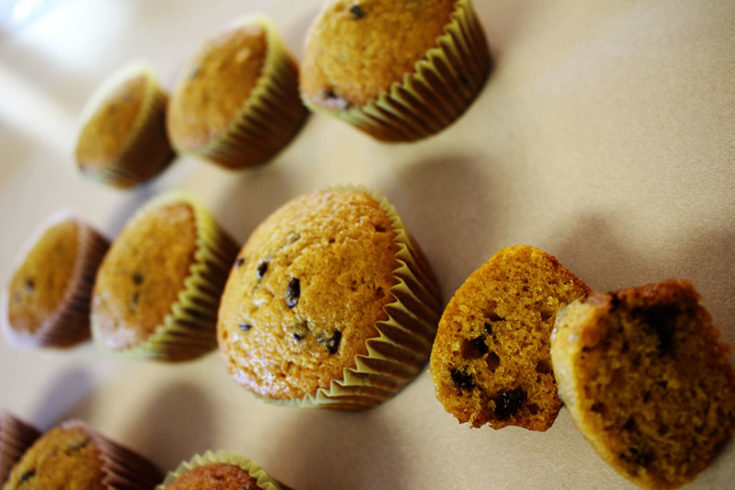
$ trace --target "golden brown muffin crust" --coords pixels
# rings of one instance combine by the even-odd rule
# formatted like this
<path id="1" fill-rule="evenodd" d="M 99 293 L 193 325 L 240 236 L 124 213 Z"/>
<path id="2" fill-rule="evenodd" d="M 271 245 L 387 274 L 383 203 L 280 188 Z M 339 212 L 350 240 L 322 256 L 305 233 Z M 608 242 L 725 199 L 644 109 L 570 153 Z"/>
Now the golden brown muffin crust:
<path id="1" fill-rule="evenodd" d="M 80 232 L 79 224 L 70 218 L 47 229 L 33 247 L 11 279 L 8 291 L 9 297 L 8 315 L 11 328 L 20 332 L 31 334 L 37 331 L 57 310 L 69 292 L 69 288 L 78 264 Z"/>
<path id="2" fill-rule="evenodd" d="M 127 80 L 107 97 L 83 128 L 80 134 L 76 150 L 76 157 L 81 169 L 98 169 L 107 165 L 122 153 L 131 137 L 134 129 L 140 118 L 144 117 L 143 110 L 149 88 L 149 82 L 145 74 L 141 74 Z"/>
<path id="3" fill-rule="evenodd" d="M 235 465 L 223 463 L 208 464 L 210 465 L 199 466 L 185 472 L 170 484 L 165 487 L 170 490 L 199 490 L 203 489 L 216 490 L 260 490 L 261 487 L 257 484 L 257 480 L 251 476 L 247 471 Z"/>
<path id="4" fill-rule="evenodd" d="M 218 326 L 218 340 L 230 372 L 237 381 L 262 396 L 279 399 L 292 399 L 315 394 L 318 388 L 328 388 L 331 380 L 342 378 L 343 369 L 354 366 L 355 355 L 366 353 L 365 340 L 376 335 L 375 323 L 388 317 L 382 308 L 393 299 L 390 289 L 395 283 L 394 273 L 397 248 L 390 218 L 377 201 L 365 193 L 356 191 L 314 193 L 291 200 L 259 225 L 241 251 L 229 278 L 221 304 Z"/>
<path id="5" fill-rule="evenodd" d="M 560 264 L 556 258 L 534 247 L 519 245 L 501 250 L 468 278 L 451 299 L 442 316 L 431 355 L 431 371 L 439 401 L 462 423 L 469 422 L 476 428 L 486 423 L 497 429 L 511 424 L 534 430 L 546 430 L 551 426 L 561 406 L 551 366 L 549 347 L 554 318 L 558 308 L 589 292 L 585 284 Z"/>
<path id="6" fill-rule="evenodd" d="M 222 33 L 207 42 L 191 63 L 175 88 L 169 104 L 168 121 L 168 130 L 175 147 L 187 150 L 194 150 L 204 146 L 225 132 L 244 104 L 260 77 L 268 49 L 266 32 L 262 26 L 253 23 L 239 26 Z"/>
<path id="7" fill-rule="evenodd" d="M 123 230 L 113 243 L 98 272 L 92 299 L 92 321 L 106 346 L 113 349 L 122 349 L 134 346 L 145 340 L 163 321 L 183 288 L 197 249 L 197 232 L 194 212 L 189 204 L 177 202 L 150 209 L 134 218 Z"/>
<path id="8" fill-rule="evenodd" d="M 723 343 L 707 312 L 699 303 L 699 296 L 691 284 L 684 281 L 669 280 L 664 282 L 605 294 L 594 293 L 585 301 L 573 302 L 559 315 L 552 340 L 552 356 L 561 394 L 578 427 L 600 455 L 619 472 L 641 486 L 651 488 L 672 488 L 681 486 L 702 471 L 735 429 L 735 373 L 728 359 L 729 348 Z"/>
<path id="9" fill-rule="evenodd" d="M 64 425 L 51 430 L 36 441 L 14 468 L 3 490 L 28 489 L 61 490 L 67 489 L 102 490 L 108 488 L 103 483 L 103 472 L 99 451 L 84 429 L 71 425 Z"/>
<path id="10" fill-rule="evenodd" d="M 305 50 L 301 81 L 302 90 L 306 97 L 315 104 L 334 109 L 342 109 L 348 106 L 362 106 L 389 88 L 392 83 L 402 81 L 404 75 L 414 72 L 415 63 L 424 58 L 429 49 L 436 47 L 436 41 L 449 23 L 456 4 L 455 0 L 408 0 L 404 1 L 386 0 L 331 0 L 325 6 L 309 32 Z"/>

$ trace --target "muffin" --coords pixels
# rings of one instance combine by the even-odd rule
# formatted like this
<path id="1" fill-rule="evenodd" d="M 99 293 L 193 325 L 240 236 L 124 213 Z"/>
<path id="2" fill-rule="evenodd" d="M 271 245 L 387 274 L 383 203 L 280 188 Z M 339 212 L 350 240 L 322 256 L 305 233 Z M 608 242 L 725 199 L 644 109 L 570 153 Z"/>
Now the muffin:
<path id="1" fill-rule="evenodd" d="M 170 192 L 152 200 L 136 213 L 112 244 L 99 269 L 93 289 L 91 318 L 93 335 L 97 344 L 107 352 L 133 357 L 173 361 L 191 359 L 207 352 L 216 346 L 216 318 L 219 299 L 230 267 L 237 253 L 237 245 L 194 197 L 178 192 Z"/>
<path id="2" fill-rule="evenodd" d="M 34 427 L 20 420 L 4 410 L 0 409 L 0 485 L 8 478 L 14 465 L 40 435 L 40 432 Z"/>
<path id="3" fill-rule="evenodd" d="M 562 266 L 556 258 L 534 247 L 519 245 L 500 250 L 468 278 L 456 292 L 443 313 L 431 354 L 431 372 L 438 399 L 461 423 L 469 422 L 474 428 L 487 424 L 496 430 L 513 424 L 531 430 L 545 431 L 552 425 L 561 406 L 551 365 L 549 346 L 555 315 L 560 307 L 588 293 L 588 286 Z"/>
<path id="4" fill-rule="evenodd" d="M 70 347 L 90 338 L 89 305 L 94 275 L 109 245 L 108 240 L 93 228 L 71 213 L 64 211 L 51 216 L 41 223 L 19 255 L 18 263 L 3 293 L 1 318 L 4 332 L 9 342 L 17 347 Z"/>
<path id="5" fill-rule="evenodd" d="M 305 47 L 300 83 L 302 98 L 309 108 L 341 119 L 380 140 L 397 142 L 417 140 L 439 132 L 461 116 L 481 90 L 489 73 L 491 64 L 486 39 L 469 0 L 416 0 L 409 2 L 397 2 L 390 0 L 328 0 L 309 31 Z"/>
<path id="6" fill-rule="evenodd" d="M 439 314 L 439 291 L 429 266 L 393 208 L 382 196 L 364 189 L 345 187 L 301 196 L 286 203 L 257 227 L 241 250 L 230 274 L 220 306 L 218 324 L 219 346 L 231 376 L 239 383 L 265 399 L 281 404 L 355 410 L 374 406 L 390 398 L 417 374 L 428 357 Z"/>
<path id="7" fill-rule="evenodd" d="M 221 451 L 214 453 L 208 451 L 202 455 L 196 455 L 188 461 L 181 463 L 177 469 L 169 473 L 163 483 L 156 488 L 156 490 L 196 490 L 200 489 L 219 490 L 289 490 L 289 488 L 283 485 L 271 477 L 267 472 L 252 461 L 242 456 L 232 453 Z"/>
<path id="8" fill-rule="evenodd" d="M 165 114 L 168 97 L 159 85 L 153 72 L 142 63 L 133 63 L 122 68 L 115 73 L 100 87 L 87 104 L 83 114 L 75 152 L 78 168 L 82 174 L 120 188 L 129 188 L 147 180 L 163 170 L 172 160 L 174 155 L 165 132 Z"/>
<path id="9" fill-rule="evenodd" d="M 130 490 L 148 490 L 161 480 L 161 473 L 146 459 L 126 448 L 106 438 L 81 421 L 68 421 L 42 435 L 26 452 L 14 467 L 2 490 L 12 490 L 24 488 L 55 489 L 65 489 L 106 490 L 110 488 Z"/>
<path id="10" fill-rule="evenodd" d="M 298 93 L 298 69 L 296 61 L 286 49 L 271 21 L 262 16 L 252 16 L 234 23 L 225 30 L 207 41 L 184 70 L 173 91 L 168 110 L 167 129 L 173 145 L 179 152 L 197 155 L 228 168 L 241 168 L 262 164 L 269 160 L 295 136 L 305 121 L 308 112 L 301 102 Z"/>
<path id="11" fill-rule="evenodd" d="M 720 333 L 712 324 L 710 315 L 699 303 L 700 296 L 688 281 L 667 280 L 663 282 L 606 294 L 595 293 L 566 307 L 557 317 L 551 345 L 552 360 L 561 395 L 577 426 L 600 456 L 622 475 L 644 488 L 676 488 L 692 480 L 707 466 L 735 430 L 735 372 L 728 359 L 729 349 L 720 339 Z"/>

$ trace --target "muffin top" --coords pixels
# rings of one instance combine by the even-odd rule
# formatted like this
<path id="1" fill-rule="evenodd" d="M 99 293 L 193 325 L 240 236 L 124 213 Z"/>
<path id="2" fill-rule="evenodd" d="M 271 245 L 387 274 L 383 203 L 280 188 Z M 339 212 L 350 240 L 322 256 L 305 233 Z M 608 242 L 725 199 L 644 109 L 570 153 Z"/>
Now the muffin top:
<path id="1" fill-rule="evenodd" d="M 65 299 L 75 276 L 80 244 L 80 229 L 76 220 L 68 218 L 48 228 L 34 245 L 12 277 L 8 287 L 8 316 L 10 327 L 17 332 L 30 335 L 36 333 L 57 310 Z"/>
<path id="2" fill-rule="evenodd" d="M 175 146 L 184 150 L 196 150 L 223 134 L 241 109 L 260 77 L 267 54 L 267 33 L 261 25 L 253 22 L 237 25 L 207 41 L 188 66 L 172 93 L 168 109 L 168 132 Z"/>
<path id="3" fill-rule="evenodd" d="M 163 321 L 177 299 L 190 270 L 197 247 L 197 231 L 194 210 L 185 202 L 175 201 L 150 208 L 146 208 L 131 220 L 113 243 L 98 271 L 92 297 L 92 322 L 95 333 L 109 349 L 123 349 L 135 346 L 149 337 Z"/>
<path id="4" fill-rule="evenodd" d="M 225 463 L 214 463 L 209 465 L 199 466 L 191 469 L 182 474 L 171 483 L 165 486 L 166 489 L 175 490 L 196 490 L 200 489 L 223 490 L 260 490 L 261 487 L 257 484 L 257 480 L 253 477 L 245 470 L 237 465 Z"/>
<path id="5" fill-rule="evenodd" d="M 138 73 L 123 82 L 113 90 L 102 101 L 97 109 L 85 124 L 80 133 L 76 149 L 76 159 L 81 170 L 94 170 L 104 167 L 121 155 L 133 134 L 138 122 L 144 115 L 150 81 L 148 76 L 144 73 Z"/>
<path id="6" fill-rule="evenodd" d="M 46 433 L 31 446 L 14 468 L 3 489 L 10 490 L 27 488 L 50 489 L 59 489 L 63 488 L 93 490 L 108 488 L 103 483 L 104 474 L 99 451 L 90 436 L 80 424 L 72 422 L 64 424 Z"/>
<path id="7" fill-rule="evenodd" d="M 390 217 L 375 198 L 361 191 L 331 191 L 308 194 L 288 202 L 259 225 L 240 252 L 227 283 L 220 307 L 218 323 L 218 340 L 230 372 L 236 381 L 262 396 L 277 399 L 293 399 L 315 394 L 318 388 L 328 388 L 331 380 L 342 378 L 343 369 L 355 366 L 355 355 L 366 353 L 365 341 L 377 334 L 375 323 L 388 318 L 383 308 L 394 299 L 390 289 L 396 282 L 393 271 L 397 266 L 395 255 L 398 249 Z"/>
<path id="8" fill-rule="evenodd" d="M 388 89 L 393 82 L 400 82 L 406 74 L 413 73 L 415 63 L 425 57 L 427 51 L 437 46 L 437 38 L 443 34 L 456 4 L 456 0 L 408 0 L 399 2 L 392 0 L 329 0 L 312 26 L 307 39 L 302 70 L 301 87 L 305 97 L 313 103 L 331 109 L 344 109 L 348 107 L 364 105 Z"/>

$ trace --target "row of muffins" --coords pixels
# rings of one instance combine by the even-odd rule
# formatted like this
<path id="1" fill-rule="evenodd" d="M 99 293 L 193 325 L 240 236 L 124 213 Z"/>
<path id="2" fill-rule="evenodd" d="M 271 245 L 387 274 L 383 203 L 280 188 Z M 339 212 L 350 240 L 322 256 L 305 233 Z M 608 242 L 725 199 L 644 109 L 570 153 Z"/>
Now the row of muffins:
<path id="1" fill-rule="evenodd" d="M 195 455 L 164 476 L 147 458 L 106 437 L 84 422 L 77 420 L 66 421 L 44 433 L 6 411 L 0 408 L 0 484 L 3 490 L 13 490 L 23 488 L 53 488 L 143 490 L 158 489 L 182 490 L 210 488 L 236 488 L 244 490 L 288 490 L 289 488 L 272 477 L 262 468 L 250 459 L 236 453 L 221 451 L 214 452 L 210 451 Z"/>
<path id="2" fill-rule="evenodd" d="M 457 119 L 477 97 L 489 73 L 490 60 L 486 39 L 469 0 L 449 0 L 411 4 L 384 0 L 367 2 L 332 0 L 326 2 L 306 37 L 302 70 L 284 45 L 273 23 L 263 15 L 242 18 L 208 40 L 186 65 L 169 98 L 150 68 L 138 62 L 127 66 L 110 77 L 91 98 L 83 113 L 75 154 L 78 167 L 83 174 L 122 188 L 132 187 L 156 175 L 171 162 L 176 152 L 195 155 L 228 168 L 244 168 L 267 162 L 296 136 L 311 110 L 337 117 L 382 141 L 412 141 L 437 133 Z M 394 29 L 398 21 L 412 29 Z"/>
<path id="3" fill-rule="evenodd" d="M 735 427 L 735 374 L 727 358 L 727 351 L 691 283 L 673 281 L 607 294 L 595 293 L 555 258 L 534 247 L 522 245 L 502 249 L 465 281 L 441 314 L 439 292 L 430 267 L 393 208 L 379 194 L 362 188 L 343 187 L 300 196 L 282 206 L 255 229 L 240 251 L 194 198 L 176 193 L 160 196 L 143 207 L 117 236 L 93 280 L 82 282 L 92 291 L 91 312 L 93 336 L 105 350 L 129 356 L 168 360 L 188 359 L 209 351 L 217 342 L 232 377 L 260 397 L 281 404 L 355 410 L 375 406 L 392 396 L 417 374 L 431 351 L 431 372 L 439 400 L 459 421 L 498 429 L 510 425 L 544 431 L 552 425 L 562 405 L 560 392 L 580 430 L 611 465 L 642 486 L 672 487 L 690 480 L 706 467 Z M 9 286 L 6 327 L 9 336 L 58 340 L 47 327 L 25 332 L 14 324 L 13 305 L 39 313 L 32 293 L 62 281 L 28 275 L 35 267 L 21 267 Z M 44 264 L 68 248 L 52 240 L 40 248 L 53 254 L 45 259 L 34 247 L 27 257 Z M 697 420 L 696 430 L 680 421 Z M 51 269 L 45 276 L 55 276 L 65 269 Z M 62 306 L 84 302 L 61 301 Z M 632 388 L 624 380 L 637 379 Z"/>

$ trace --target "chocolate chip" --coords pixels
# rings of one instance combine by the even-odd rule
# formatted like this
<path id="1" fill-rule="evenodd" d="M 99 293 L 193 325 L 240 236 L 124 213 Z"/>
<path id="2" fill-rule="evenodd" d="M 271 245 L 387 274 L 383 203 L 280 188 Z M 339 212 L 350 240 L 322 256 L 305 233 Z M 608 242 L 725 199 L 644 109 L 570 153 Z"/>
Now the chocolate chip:
<path id="1" fill-rule="evenodd" d="M 258 280 L 261 280 L 264 276 L 267 271 L 268 267 L 268 263 L 269 264 L 267 260 L 262 260 L 258 265 L 256 271 L 256 276 Z"/>
<path id="2" fill-rule="evenodd" d="M 35 287 L 35 283 L 33 279 L 32 278 L 28 278 L 27 280 L 26 278 L 25 286 L 26 290 L 30 292 L 34 291 Z"/>
<path id="3" fill-rule="evenodd" d="M 494 373 L 499 366 L 500 362 L 500 359 L 498 355 L 494 352 L 489 352 L 489 353 L 485 361 L 487 366 L 490 371 Z"/>
<path id="4" fill-rule="evenodd" d="M 332 89 L 330 88 L 322 90 L 322 95 L 326 106 L 334 109 L 343 110 L 348 108 L 350 104 Z"/>
<path id="5" fill-rule="evenodd" d="M 247 332 L 251 330 L 253 328 L 251 324 L 242 322 L 243 323 L 239 323 L 239 327 L 243 332 Z"/>
<path id="6" fill-rule="evenodd" d="M 336 329 L 332 336 L 327 342 L 326 346 L 331 355 L 337 352 L 340 342 L 342 333 Z"/>
<path id="7" fill-rule="evenodd" d="M 526 399 L 526 394 L 524 390 L 520 388 L 516 388 L 512 390 L 503 390 L 496 394 L 494 398 L 495 406 L 494 413 L 498 420 L 505 420 L 517 413 L 522 407 Z"/>
<path id="8" fill-rule="evenodd" d="M 620 300 L 618 296 L 614 293 L 609 293 L 610 295 L 610 310 L 608 311 L 615 311 L 620 305 Z"/>
<path id="9" fill-rule="evenodd" d="M 631 417 L 630 417 L 623 426 L 622 429 L 624 431 L 630 432 L 635 430 L 636 429 L 636 425 L 635 420 Z"/>
<path id="10" fill-rule="evenodd" d="M 135 272 L 132 276 L 132 277 L 134 284 L 139 285 L 141 285 L 142 284 L 144 279 L 143 275 L 139 272 Z"/>
<path id="11" fill-rule="evenodd" d="M 455 387 L 462 390 L 471 390 L 475 388 L 474 378 L 473 378 L 472 374 L 467 373 L 457 368 L 455 368 L 450 370 L 450 374 Z"/>
<path id="12" fill-rule="evenodd" d="M 473 339 L 463 341 L 461 351 L 462 356 L 466 359 L 478 359 L 487 354 L 489 350 L 485 342 L 485 337 L 486 336 L 482 335 Z"/>
<path id="13" fill-rule="evenodd" d="M 365 12 L 357 5 L 352 5 L 350 8 L 350 12 L 352 13 L 352 17 L 354 20 L 358 20 L 364 17 L 365 16 Z"/>
<path id="14" fill-rule="evenodd" d="M 20 477 L 17 483 L 18 486 L 22 484 L 30 479 L 35 476 L 36 472 L 35 470 L 29 470 Z"/>
<path id="15" fill-rule="evenodd" d="M 291 278 L 287 286 L 286 294 L 286 298 L 287 306 L 291 308 L 295 307 L 298 303 L 300 295 L 300 280 L 297 278 Z"/>
<path id="16" fill-rule="evenodd" d="M 651 453 L 641 448 L 635 447 L 631 447 L 624 453 L 620 454 L 620 458 L 624 461 L 628 463 L 632 464 L 636 466 L 647 467 L 651 463 L 652 457 Z"/>
<path id="17" fill-rule="evenodd" d="M 487 335 L 492 335 L 492 326 L 490 323 L 486 322 L 484 325 L 485 331 L 489 334 Z"/>
<path id="18" fill-rule="evenodd" d="M 536 363 L 535 371 L 540 374 L 548 374 L 552 372 L 552 369 L 550 365 L 547 361 L 541 360 Z"/>
<path id="19" fill-rule="evenodd" d="M 661 305 L 648 308 L 636 308 L 631 311 L 631 314 L 640 318 L 650 328 L 657 338 L 657 348 L 659 356 L 663 356 L 671 353 L 674 346 L 674 334 L 676 327 L 676 321 L 680 313 L 679 308 L 673 305 Z"/>
<path id="20" fill-rule="evenodd" d="M 298 342 L 302 340 L 303 337 L 299 334 L 298 333 L 294 333 L 292 334 L 294 341 Z"/>
<path id="21" fill-rule="evenodd" d="M 243 257 L 238 257 L 235 263 L 235 265 L 237 268 L 241 267 L 244 263 L 245 262 L 245 258 Z"/>

